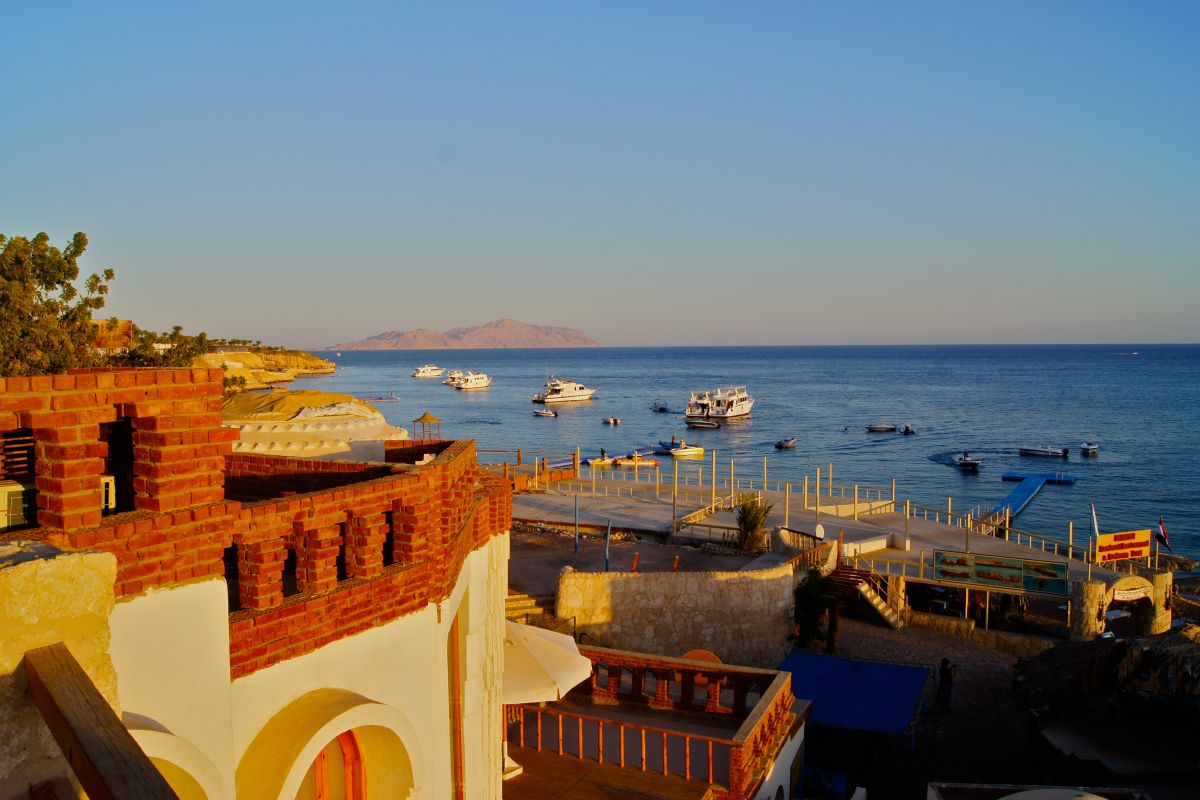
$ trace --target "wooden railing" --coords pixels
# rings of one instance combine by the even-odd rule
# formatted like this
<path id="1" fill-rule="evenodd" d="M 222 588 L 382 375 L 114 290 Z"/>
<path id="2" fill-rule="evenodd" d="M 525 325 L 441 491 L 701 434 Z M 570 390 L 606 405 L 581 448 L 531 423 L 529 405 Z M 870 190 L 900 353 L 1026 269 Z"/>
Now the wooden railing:
<path id="1" fill-rule="evenodd" d="M 568 696 L 578 704 L 593 703 L 598 711 L 589 714 L 584 706 L 520 706 L 515 741 L 523 746 L 627 768 L 726 786 L 718 796 L 749 798 L 768 772 L 780 747 L 798 721 L 788 673 L 582 646 L 579 651 L 593 662 L 592 678 Z M 742 720 L 736 731 L 725 737 L 674 730 L 669 726 L 672 712 L 687 712 L 687 718 L 721 726 Z M 601 709 L 616 707 L 625 719 L 606 714 Z M 642 709 L 647 722 L 629 720 Z"/>

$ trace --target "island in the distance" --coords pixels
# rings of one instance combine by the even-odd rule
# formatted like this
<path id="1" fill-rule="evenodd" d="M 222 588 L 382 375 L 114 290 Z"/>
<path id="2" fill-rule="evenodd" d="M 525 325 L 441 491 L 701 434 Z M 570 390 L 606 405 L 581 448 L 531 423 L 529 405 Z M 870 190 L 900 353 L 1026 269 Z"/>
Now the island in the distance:
<path id="1" fill-rule="evenodd" d="M 426 329 L 417 329 L 406 331 L 387 331 L 365 339 L 333 345 L 328 350 L 456 349 L 479 348 L 552 348 L 597 347 L 601 345 L 581 331 L 564 327 L 541 326 L 510 319 L 501 319 L 478 326 L 457 328 L 441 333 Z"/>

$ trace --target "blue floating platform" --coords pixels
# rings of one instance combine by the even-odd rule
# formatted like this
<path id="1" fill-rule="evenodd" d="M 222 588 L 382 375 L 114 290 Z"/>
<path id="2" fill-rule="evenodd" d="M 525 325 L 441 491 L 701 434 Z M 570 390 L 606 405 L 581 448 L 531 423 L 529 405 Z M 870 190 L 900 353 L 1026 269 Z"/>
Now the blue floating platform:
<path id="1" fill-rule="evenodd" d="M 1015 517 L 1023 511 L 1045 485 L 1074 485 L 1077 477 L 1063 473 L 1035 473 L 1007 472 L 1002 475 L 1002 480 L 1008 482 L 1017 482 L 1018 484 L 1006 499 L 997 505 L 993 511 L 996 515 L 1004 513 L 1005 509 L 1010 509 L 1011 517 Z"/>

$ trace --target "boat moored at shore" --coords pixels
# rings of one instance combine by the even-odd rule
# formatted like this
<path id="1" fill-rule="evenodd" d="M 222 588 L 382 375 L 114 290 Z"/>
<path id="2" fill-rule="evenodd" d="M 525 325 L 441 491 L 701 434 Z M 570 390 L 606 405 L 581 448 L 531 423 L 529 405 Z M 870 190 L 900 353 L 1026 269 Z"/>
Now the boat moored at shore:
<path id="1" fill-rule="evenodd" d="M 702 390 L 692 392 L 685 410 L 685 417 L 689 419 L 729 419 L 749 415 L 756 400 L 749 395 L 746 386 L 729 386 Z"/>
<path id="2" fill-rule="evenodd" d="M 535 394 L 531 400 L 535 403 L 551 403 L 591 400 L 597 389 L 592 387 L 587 387 L 569 378 L 558 378 L 551 376 L 546 380 L 545 391 Z"/>

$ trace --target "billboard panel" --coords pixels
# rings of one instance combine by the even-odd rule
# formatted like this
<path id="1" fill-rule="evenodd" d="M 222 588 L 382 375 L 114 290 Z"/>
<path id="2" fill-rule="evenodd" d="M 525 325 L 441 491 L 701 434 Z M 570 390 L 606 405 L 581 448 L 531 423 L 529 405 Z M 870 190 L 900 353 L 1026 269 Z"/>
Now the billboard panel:
<path id="1" fill-rule="evenodd" d="M 1067 562 L 1046 561 L 952 551 L 934 550 L 934 577 L 939 580 L 964 584 L 979 588 L 1043 593 L 1059 595 L 1068 594 Z"/>
<path id="2" fill-rule="evenodd" d="M 1139 530 L 1101 534 L 1097 538 L 1097 561 L 1102 563 L 1121 559 L 1140 558 L 1146 558 L 1151 555 L 1152 529 L 1141 529 Z"/>

